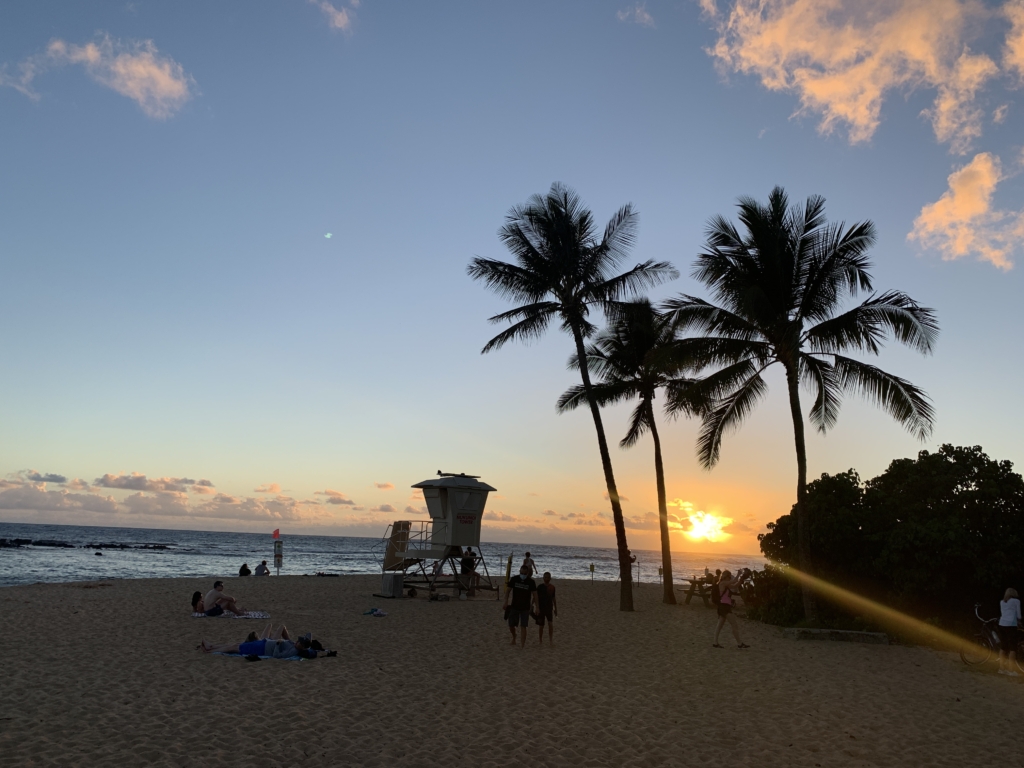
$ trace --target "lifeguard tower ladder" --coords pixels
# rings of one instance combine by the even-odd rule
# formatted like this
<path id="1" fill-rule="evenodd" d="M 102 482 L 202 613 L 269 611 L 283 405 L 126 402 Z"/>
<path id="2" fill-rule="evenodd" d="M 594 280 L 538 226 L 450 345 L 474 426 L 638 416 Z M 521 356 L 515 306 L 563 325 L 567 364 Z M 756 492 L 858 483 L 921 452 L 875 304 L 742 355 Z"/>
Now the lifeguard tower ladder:
<path id="1" fill-rule="evenodd" d="M 439 471 L 435 479 L 425 480 L 410 487 L 422 489 L 430 519 L 422 521 L 396 521 L 390 524 L 374 552 L 382 569 L 381 597 L 402 597 L 404 589 L 426 588 L 430 593 L 450 589 L 459 594 L 465 591 L 471 594 L 476 590 L 499 591 L 499 580 L 491 578 L 480 546 L 481 523 L 488 493 L 497 490 L 474 476 Z M 475 573 L 464 576 L 460 574 L 463 547 L 474 547 L 476 551 Z"/>

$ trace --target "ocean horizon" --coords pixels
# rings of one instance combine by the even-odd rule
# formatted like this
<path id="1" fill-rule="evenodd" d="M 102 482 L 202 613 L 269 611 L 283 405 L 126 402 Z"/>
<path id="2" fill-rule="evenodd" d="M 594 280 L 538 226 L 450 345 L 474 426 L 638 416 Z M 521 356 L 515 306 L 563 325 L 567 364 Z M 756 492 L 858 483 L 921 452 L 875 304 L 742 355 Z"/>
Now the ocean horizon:
<path id="1" fill-rule="evenodd" d="M 273 540 L 269 534 L 0 522 L 0 538 L 9 542 L 16 539 L 47 543 L 0 547 L 0 586 L 113 579 L 192 577 L 235 577 L 243 562 L 253 569 L 262 559 L 273 565 Z M 311 575 L 319 572 L 342 575 L 380 574 L 380 566 L 373 553 L 381 538 L 302 534 L 283 536 L 283 562 L 280 575 Z M 480 548 L 490 574 L 503 573 L 508 556 L 512 554 L 515 562 L 528 549 L 542 572 L 550 571 L 554 579 L 591 579 L 590 564 L 594 564 L 593 580 L 614 581 L 618 579 L 617 553 L 614 548 L 540 544 L 483 542 Z M 735 554 L 672 552 L 675 581 L 712 569 L 762 568 L 766 562 L 764 557 Z M 660 550 L 635 550 L 641 583 L 655 581 L 661 560 Z"/>

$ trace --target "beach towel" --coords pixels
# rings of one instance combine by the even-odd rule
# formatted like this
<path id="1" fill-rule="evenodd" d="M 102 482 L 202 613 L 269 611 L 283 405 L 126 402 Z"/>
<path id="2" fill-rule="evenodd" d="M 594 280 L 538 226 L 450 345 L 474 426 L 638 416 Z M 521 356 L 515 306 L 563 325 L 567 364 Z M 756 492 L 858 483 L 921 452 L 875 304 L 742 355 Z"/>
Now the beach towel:
<path id="1" fill-rule="evenodd" d="M 270 615 L 267 611 L 247 611 L 241 615 L 237 615 L 227 611 L 224 612 L 224 613 L 212 618 L 227 618 L 250 619 L 269 619 Z M 205 613 L 198 612 L 196 613 L 192 613 L 192 618 L 207 618 Z"/>
<path id="2" fill-rule="evenodd" d="M 261 660 L 295 661 L 301 661 L 310 660 L 298 656 L 282 658 L 276 658 L 272 656 L 261 655 L 257 657 Z M 220 655 L 236 657 L 242 657 L 242 654 L 238 653 L 218 652 L 213 652 L 212 655 Z"/>
<path id="3" fill-rule="evenodd" d="M 363 613 L 363 615 L 368 615 L 376 617 L 387 617 L 388 613 L 378 608 L 373 608 Z"/>

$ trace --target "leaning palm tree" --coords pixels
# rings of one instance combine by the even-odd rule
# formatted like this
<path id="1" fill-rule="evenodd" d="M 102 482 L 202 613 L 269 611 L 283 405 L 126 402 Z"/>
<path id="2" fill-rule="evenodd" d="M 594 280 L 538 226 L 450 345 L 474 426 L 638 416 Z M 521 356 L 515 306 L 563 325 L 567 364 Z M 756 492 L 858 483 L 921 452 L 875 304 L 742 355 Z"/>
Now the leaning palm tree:
<path id="1" fill-rule="evenodd" d="M 939 331 L 935 313 L 898 290 L 875 294 L 853 307 L 841 312 L 842 299 L 873 289 L 867 252 L 876 240 L 874 226 L 869 220 L 848 227 L 825 222 L 823 197 L 810 197 L 803 208 L 791 207 L 783 189 L 775 187 L 765 205 L 745 196 L 737 202 L 744 233 L 720 215 L 708 223 L 706 251 L 698 256 L 692 275 L 710 289 L 718 305 L 684 294 L 664 304 L 673 316 L 679 333 L 693 332 L 701 336 L 677 342 L 686 354 L 717 370 L 671 402 L 670 408 L 693 407 L 699 400 L 704 416 L 697 447 L 700 461 L 707 469 L 717 464 L 723 432 L 739 425 L 768 390 L 762 373 L 777 362 L 785 369 L 797 458 L 797 499 L 795 509 L 800 569 L 812 573 L 808 524 L 804 512 L 807 464 L 800 385 L 809 386 L 815 397 L 808 418 L 822 434 L 837 422 L 842 396 L 853 391 L 867 397 L 922 440 L 930 434 L 934 411 L 925 392 L 910 382 L 847 356 L 848 351 L 877 355 L 888 336 L 922 353 L 931 352 Z M 806 586 L 803 591 L 804 612 L 810 620 L 816 616 L 814 597 Z"/>
<path id="2" fill-rule="evenodd" d="M 592 388 L 583 342 L 597 330 L 589 319 L 591 311 L 629 295 L 635 295 L 679 274 L 669 263 L 648 260 L 616 276 L 613 270 L 625 259 L 636 238 L 637 216 L 630 205 L 623 206 L 608 223 L 599 239 L 591 212 L 584 207 L 576 193 L 556 182 L 546 195 L 534 195 L 523 205 L 512 207 L 498 235 L 515 259 L 514 263 L 476 257 L 467 268 L 470 277 L 481 280 L 500 296 L 518 303 L 517 307 L 489 318 L 490 322 L 511 324 L 483 347 L 483 354 L 496 349 L 513 340 L 529 341 L 540 337 L 556 318 L 563 330 L 571 334 L 581 361 L 580 372 L 597 433 L 598 445 L 615 527 L 621 581 L 620 610 L 630 611 L 633 607 L 630 560 L 622 511 L 599 407 L 588 395 Z"/>
<path id="3" fill-rule="evenodd" d="M 591 397 L 600 407 L 630 400 L 638 400 L 632 412 L 627 433 L 620 443 L 623 448 L 633 447 L 648 430 L 653 440 L 663 567 L 663 603 L 676 604 L 673 581 L 666 494 L 661 444 L 653 402 L 659 389 L 680 395 L 694 381 L 683 377 L 685 366 L 672 350 L 675 333 L 671 318 L 655 310 L 648 299 L 641 300 L 616 305 L 613 311 L 606 310 L 612 322 L 586 349 L 586 362 L 590 370 L 598 379 L 591 389 Z M 557 405 L 559 412 L 571 410 L 587 402 L 586 390 L 580 385 L 575 385 L 562 394 Z M 569 368 L 580 368 L 580 359 L 577 354 L 570 357 Z"/>

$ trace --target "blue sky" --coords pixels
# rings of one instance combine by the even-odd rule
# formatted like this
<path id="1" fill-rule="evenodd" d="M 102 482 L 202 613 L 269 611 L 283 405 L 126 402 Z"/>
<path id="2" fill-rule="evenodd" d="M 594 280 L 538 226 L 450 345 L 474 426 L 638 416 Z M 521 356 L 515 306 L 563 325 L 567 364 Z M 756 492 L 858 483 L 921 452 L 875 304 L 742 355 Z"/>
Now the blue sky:
<path id="1" fill-rule="evenodd" d="M 752 2 L 332 3 L 295 1 L 269 3 L 31 3 L 0 7 L 0 258 L 6 291 L 0 318 L 6 341 L 0 375 L 0 519 L 95 524 L 373 534 L 420 505 L 408 487 L 440 469 L 473 472 L 497 487 L 485 539 L 613 543 L 592 424 L 584 411 L 557 417 L 553 402 L 575 379 L 565 368 L 572 341 L 553 330 L 541 343 L 479 355 L 495 330 L 485 318 L 507 307 L 464 274 L 472 256 L 507 257 L 495 235 L 508 209 L 559 180 L 577 189 L 601 223 L 627 201 L 641 213 L 636 259 L 669 259 L 684 275 L 654 296 L 705 292 L 688 275 L 708 218 L 781 183 L 795 199 L 822 193 L 832 220 L 874 220 L 879 230 L 874 272 L 878 288 L 900 288 L 938 311 L 943 336 L 928 359 L 891 346 L 880 364 L 926 388 L 939 414 L 933 438 L 922 445 L 881 413 L 850 399 L 833 433 L 810 440 L 810 476 L 854 467 L 869 478 L 894 459 L 947 442 L 982 445 L 994 457 L 1020 461 L 1017 336 L 1021 318 L 1018 236 L 1024 234 L 1020 87 L 1024 64 L 1024 7 L 1021 3 L 769 1 L 758 16 Z M 769 398 L 739 432 L 726 438 L 720 467 L 705 473 L 694 461 L 695 423 L 664 427 L 669 497 L 734 520 L 723 550 L 751 552 L 764 523 L 787 511 L 795 493 L 795 462 L 784 396 L 775 378 Z M 613 453 L 635 546 L 656 545 L 651 446 Z M 623 434 L 626 409 L 608 414 L 609 437 Z M 679 536 L 678 549 L 709 549 Z"/>

